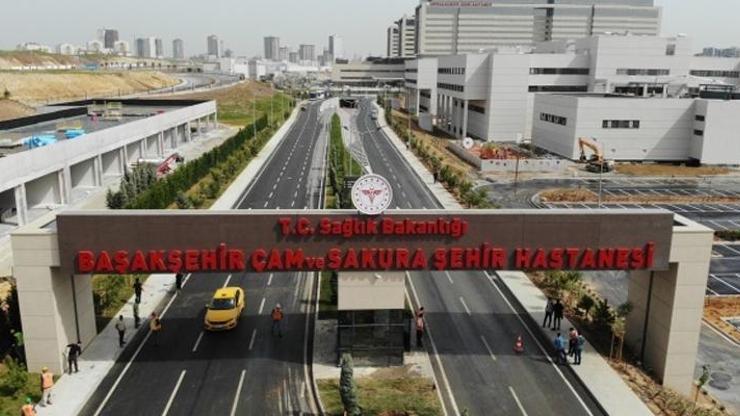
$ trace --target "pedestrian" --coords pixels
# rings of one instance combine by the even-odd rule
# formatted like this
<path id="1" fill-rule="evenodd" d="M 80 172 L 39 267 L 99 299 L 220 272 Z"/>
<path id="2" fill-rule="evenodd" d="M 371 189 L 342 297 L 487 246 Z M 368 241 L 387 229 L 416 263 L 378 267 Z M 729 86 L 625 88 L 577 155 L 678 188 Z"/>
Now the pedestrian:
<path id="1" fill-rule="evenodd" d="M 31 398 L 26 396 L 24 405 L 21 408 L 21 416 L 36 416 L 37 414 L 35 407 Z"/>
<path id="2" fill-rule="evenodd" d="M 272 319 L 272 333 L 274 336 L 277 331 L 278 337 L 282 337 L 281 321 L 283 320 L 284 316 L 282 309 L 280 304 L 278 303 L 272 311 L 271 315 Z"/>
<path id="3" fill-rule="evenodd" d="M 557 334 L 553 343 L 557 354 L 557 358 L 558 364 L 567 364 L 567 359 L 565 353 L 565 341 L 559 332 Z"/>
<path id="4" fill-rule="evenodd" d="M 134 302 L 132 307 L 133 313 L 134 323 L 135 329 L 139 327 L 140 325 L 140 321 L 141 321 L 139 313 L 139 304 L 135 302 Z"/>
<path id="5" fill-rule="evenodd" d="M 162 328 L 161 321 L 155 312 L 151 312 L 150 318 L 149 325 L 153 340 L 154 345 L 159 345 L 159 338 Z"/>
<path id="6" fill-rule="evenodd" d="M 135 300 L 136 304 L 141 302 L 142 288 L 143 288 L 141 283 L 138 277 L 137 277 L 134 282 L 133 287 L 135 294 Z"/>
<path id="7" fill-rule="evenodd" d="M 578 333 L 575 329 L 571 327 L 569 330 L 568 335 L 568 348 L 567 355 L 572 357 L 575 353 L 576 346 L 577 342 Z"/>
<path id="8" fill-rule="evenodd" d="M 545 311 L 545 315 L 542 326 L 543 328 L 548 327 L 550 327 L 552 323 L 553 309 L 554 304 L 552 298 L 548 298 Z"/>
<path id="9" fill-rule="evenodd" d="M 118 331 L 119 339 L 119 347 L 123 347 L 125 344 L 124 338 L 126 326 L 123 320 L 123 316 L 119 314 L 119 318 L 115 325 L 116 330 Z"/>
<path id="10" fill-rule="evenodd" d="M 175 276 L 176 290 L 178 294 L 182 287 L 183 275 L 183 274 L 178 272 Z"/>
<path id="11" fill-rule="evenodd" d="M 72 369 L 74 366 L 74 372 L 77 373 L 78 371 L 78 358 L 82 351 L 81 348 L 81 344 L 79 341 L 75 343 L 71 343 L 67 345 L 68 353 L 67 351 L 68 368 L 69 374 L 72 374 Z"/>
<path id="12" fill-rule="evenodd" d="M 436 184 L 438 180 L 438 173 L 436 169 L 433 173 L 433 183 L 435 183 Z"/>
<path id="13" fill-rule="evenodd" d="M 417 310 L 416 317 L 419 318 L 419 317 L 423 318 L 424 316 L 425 311 L 423 306 Z"/>
<path id="14" fill-rule="evenodd" d="M 582 352 L 584 348 L 586 340 L 585 339 L 582 334 L 578 334 L 576 340 L 575 352 L 574 357 L 574 364 L 576 365 L 580 365 L 581 363 Z"/>
<path id="15" fill-rule="evenodd" d="M 560 330 L 561 322 L 563 316 L 564 306 L 558 298 L 553 306 L 553 321 L 552 330 Z"/>
<path id="16" fill-rule="evenodd" d="M 42 372 L 40 376 L 40 383 L 42 395 L 41 398 L 41 406 L 52 405 L 51 396 L 51 391 L 54 385 L 53 373 L 47 367 L 43 367 Z"/>
<path id="17" fill-rule="evenodd" d="M 416 328 L 416 344 L 418 348 L 422 348 L 423 347 L 422 343 L 423 335 L 425 327 L 425 324 L 423 316 L 423 311 L 421 315 L 417 315 L 415 324 Z"/>

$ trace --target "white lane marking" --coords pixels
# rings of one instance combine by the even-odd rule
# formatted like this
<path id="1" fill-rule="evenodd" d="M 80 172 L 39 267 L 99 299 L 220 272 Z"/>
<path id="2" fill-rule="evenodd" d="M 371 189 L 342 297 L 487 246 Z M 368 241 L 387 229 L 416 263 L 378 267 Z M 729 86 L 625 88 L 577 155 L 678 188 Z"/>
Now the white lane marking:
<path id="1" fill-rule="evenodd" d="M 265 207 L 266 208 L 269 202 L 270 201 L 266 201 L 263 207 Z"/>
<path id="2" fill-rule="evenodd" d="M 205 332 L 201 331 L 192 349 L 192 352 L 196 352 L 199 345 L 201 341 L 204 334 L 204 333 Z"/>
<path id="3" fill-rule="evenodd" d="M 493 361 L 497 361 L 497 359 L 491 348 L 487 341 L 483 335 L 480 336 L 480 337 L 486 349 L 493 360 Z"/>
<path id="4" fill-rule="evenodd" d="M 516 317 L 527 332 L 534 341 L 544 356 L 552 366 L 577 399 L 587 414 L 593 416 L 593 414 L 581 397 L 578 394 L 572 385 L 564 375 L 558 366 L 555 364 L 538 339 L 533 333 L 529 327 L 524 321 L 523 319 L 511 304 L 498 286 L 494 284 L 491 279 L 491 284 L 499 294 Z"/>
<path id="5" fill-rule="evenodd" d="M 728 245 L 724 244 L 720 244 L 719 246 L 724 247 L 724 248 L 733 252 L 740 255 L 740 251 L 737 250 L 733 248 Z"/>
<path id="6" fill-rule="evenodd" d="M 260 303 L 259 309 L 258 311 L 258 315 L 262 313 L 266 299 L 267 298 L 263 297 Z"/>
<path id="7" fill-rule="evenodd" d="M 103 409 L 130 367 L 151 335 L 151 331 L 149 331 L 141 342 L 128 362 L 112 386 L 95 412 L 93 416 L 98 416 Z M 162 319 L 178 295 L 179 294 L 175 293 L 159 316 Z M 188 277 L 190 277 L 189 273 Z"/>
<path id="8" fill-rule="evenodd" d="M 176 395 L 177 392 L 179 388 L 186 373 L 186 370 L 182 370 L 173 391 L 172 392 L 162 413 L 162 416 L 166 416 L 167 415 Z"/>
<path id="9" fill-rule="evenodd" d="M 223 285 L 224 288 L 227 287 L 231 279 L 232 275 L 233 274 L 229 274 L 226 279 Z"/>
<path id="10" fill-rule="evenodd" d="M 735 291 L 736 293 L 740 294 L 740 290 L 730 283 L 715 275 L 711 274 L 709 275 L 714 278 L 716 280 Z"/>
<path id="11" fill-rule="evenodd" d="M 267 286 L 270 286 L 273 278 L 273 273 L 270 273 L 267 284 Z"/>
<path id="12" fill-rule="evenodd" d="M 184 288 L 186 284 L 189 280 L 192 274 L 190 273 L 188 273 L 184 278 L 181 285 L 181 288 Z"/>
<path id="13" fill-rule="evenodd" d="M 469 316 L 471 316 L 471 312 L 470 310 L 465 302 L 464 298 L 461 296 L 459 299 L 463 306 L 466 312 Z"/>
<path id="14" fill-rule="evenodd" d="M 273 188 L 273 192 L 276 188 L 277 186 L 277 183 L 274 184 L 272 190 Z"/>
<path id="15" fill-rule="evenodd" d="M 238 403 L 243 384 L 246 370 L 242 370 L 240 376 L 235 396 L 231 410 L 230 415 L 231 416 L 235 416 Z"/>
<path id="16" fill-rule="evenodd" d="M 510 386 L 508 387 L 519 409 L 524 416 L 528 416 L 528 415 L 513 388 L 513 387 Z"/>
<path id="17" fill-rule="evenodd" d="M 272 192 L 268 195 L 268 199 L 271 199 L 273 196 L 274 192 Z"/>
<path id="18" fill-rule="evenodd" d="M 451 283 L 449 284 L 454 284 L 454 282 L 449 271 L 445 271 L 445 276 L 446 274 L 448 281 Z"/>
<path id="19" fill-rule="evenodd" d="M 252 350 L 255 340 L 257 331 L 256 328 L 254 328 L 252 333 L 249 345 L 249 350 Z"/>
<path id="20" fill-rule="evenodd" d="M 431 328 L 427 322 L 425 329 L 430 341 L 435 359 L 440 370 L 447 394 L 455 415 L 459 416 L 460 414 L 457 404 L 452 392 L 448 378 L 445 371 L 435 342 L 432 335 Z M 417 305 L 419 305 L 419 298 L 414 286 L 409 272 L 405 271 L 406 277 L 409 282 L 411 289 Z M 440 400 L 442 404 L 443 411 L 447 416 L 446 407 L 440 393 Z M 441 389 L 437 389 L 438 393 Z"/>
<path id="21" fill-rule="evenodd" d="M 291 203 L 291 207 L 294 207 L 295 203 L 295 201 L 294 199 Z"/>
<path id="22" fill-rule="evenodd" d="M 740 347 L 740 343 L 739 343 L 728 337 L 728 336 L 721 332 L 717 330 L 711 325 L 710 326 L 707 322 L 703 321 L 703 325 L 719 336 L 727 342 L 737 347 Z"/>

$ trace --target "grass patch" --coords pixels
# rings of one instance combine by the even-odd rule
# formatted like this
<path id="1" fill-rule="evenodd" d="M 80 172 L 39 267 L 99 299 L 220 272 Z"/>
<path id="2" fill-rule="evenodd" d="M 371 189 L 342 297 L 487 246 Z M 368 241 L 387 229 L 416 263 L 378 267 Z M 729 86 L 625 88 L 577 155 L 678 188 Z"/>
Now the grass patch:
<path id="1" fill-rule="evenodd" d="M 10 382 L 12 377 L 6 363 L 0 363 L 0 415 L 15 415 L 19 414 L 21 406 L 25 403 L 25 398 L 29 397 L 35 402 L 40 401 L 40 375 L 37 373 L 28 373 L 23 370 L 24 373 L 16 375 L 21 378 L 14 382 Z M 11 384 L 19 383 L 12 387 Z"/>
<path id="2" fill-rule="evenodd" d="M 266 84 L 252 81 L 248 81 L 227 88 L 182 95 L 175 97 L 180 99 L 215 100 L 217 104 L 219 122 L 240 127 L 251 124 L 254 120 L 258 119 L 263 115 L 269 115 L 272 110 L 276 120 L 282 120 L 280 114 L 293 109 L 290 105 L 292 98 L 281 92 L 272 89 Z M 273 97 L 272 108 L 270 101 L 271 95 Z M 253 102 L 256 98 L 256 110 Z"/>
<path id="3" fill-rule="evenodd" d="M 730 173 L 731 169 L 725 167 L 705 166 L 694 167 L 682 165 L 658 164 L 616 164 L 616 172 L 622 174 L 634 176 L 693 176 L 716 175 L 724 175 Z"/>
<path id="4" fill-rule="evenodd" d="M 318 319 L 337 319 L 337 276 L 336 272 L 326 271 L 322 271 L 320 278 L 320 287 L 319 310 Z"/>
<path id="5" fill-rule="evenodd" d="M 431 381 L 423 378 L 410 378 L 375 379 L 369 378 L 355 378 L 357 386 L 358 399 L 364 415 L 400 416 L 404 415 L 427 416 L 437 416 L 443 414 L 436 394 Z M 339 390 L 339 381 L 335 379 L 329 380 L 318 380 L 317 382 L 322 401 L 327 415 L 338 416 L 343 415 L 343 410 Z"/>
<path id="6" fill-rule="evenodd" d="M 134 294 L 133 285 L 137 276 L 131 275 L 93 275 L 92 280 L 93 299 L 96 322 L 96 327 L 98 334 L 102 331 L 111 319 L 115 317 L 119 311 Z M 149 275 L 142 275 L 138 278 L 143 285 Z"/>

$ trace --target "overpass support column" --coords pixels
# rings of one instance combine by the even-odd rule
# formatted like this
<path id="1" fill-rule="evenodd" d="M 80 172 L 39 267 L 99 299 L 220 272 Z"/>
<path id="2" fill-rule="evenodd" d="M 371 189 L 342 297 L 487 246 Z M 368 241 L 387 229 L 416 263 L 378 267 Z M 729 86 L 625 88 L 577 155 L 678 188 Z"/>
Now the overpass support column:
<path id="1" fill-rule="evenodd" d="M 120 165 L 121 169 L 120 170 L 122 176 L 123 176 L 128 168 L 129 164 L 127 148 L 126 144 L 119 149 L 120 155 L 119 154 Z"/>
<path id="2" fill-rule="evenodd" d="M 160 131 L 157 135 L 157 149 L 159 157 L 164 157 L 164 132 Z"/>
<path id="3" fill-rule="evenodd" d="M 62 275 L 59 270 L 59 253 L 56 233 L 48 233 L 48 230 L 22 230 L 11 235 L 11 242 L 14 264 L 14 274 L 17 284 L 27 364 L 29 371 L 37 372 L 46 365 L 56 374 L 62 373 L 66 362 L 64 355 L 66 345 L 78 340 L 82 342 L 83 348 L 92 340 L 96 333 L 91 280 L 91 275 Z"/>
<path id="4" fill-rule="evenodd" d="M 94 160 L 94 182 L 95 186 L 103 187 L 103 170 L 102 155 L 97 155 Z"/>
<path id="5" fill-rule="evenodd" d="M 189 142 L 192 140 L 192 136 L 190 120 L 185 125 L 185 133 L 186 141 Z"/>
<path id="6" fill-rule="evenodd" d="M 20 226 L 25 225 L 28 221 L 28 211 L 25 184 L 20 184 L 14 188 L 14 196 L 16 207 L 18 225 Z"/>
<path id="7" fill-rule="evenodd" d="M 418 89 L 415 89 L 416 93 L 416 109 L 415 113 L 418 119 L 420 112 L 420 89 L 416 88 Z"/>
<path id="8" fill-rule="evenodd" d="M 694 222 L 691 226 L 674 227 L 670 256 L 670 266 L 668 271 L 630 272 L 628 300 L 634 307 L 627 319 L 625 341 L 647 367 L 652 369 L 662 384 L 686 395 L 690 394 L 694 378 L 695 363 L 703 313 L 703 307 L 714 232 Z"/>
<path id="9" fill-rule="evenodd" d="M 58 171 L 59 192 L 60 202 L 62 204 L 70 204 L 72 201 L 72 197 L 71 190 L 72 192 L 71 171 L 70 166 L 66 165 L 63 169 Z"/>

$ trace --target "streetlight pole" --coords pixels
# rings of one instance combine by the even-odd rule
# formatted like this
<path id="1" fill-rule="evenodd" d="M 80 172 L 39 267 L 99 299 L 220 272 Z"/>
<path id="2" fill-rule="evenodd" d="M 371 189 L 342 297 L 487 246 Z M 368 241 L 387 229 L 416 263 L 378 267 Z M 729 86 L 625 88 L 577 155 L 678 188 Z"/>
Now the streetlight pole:
<path id="1" fill-rule="evenodd" d="M 252 96 L 253 110 L 253 138 L 256 139 L 257 134 L 256 121 L 257 123 L 256 112 L 256 99 L 255 95 Z"/>
<path id="2" fill-rule="evenodd" d="M 598 204 L 598 208 L 601 208 L 602 204 L 602 182 L 603 172 L 604 160 L 600 160 L 599 179 Z"/>
<path id="3" fill-rule="evenodd" d="M 273 85 L 271 82 L 270 87 L 271 85 L 270 106 L 270 119 L 269 123 L 271 127 L 272 126 L 274 121 L 273 106 L 274 96 L 274 92 Z"/>

